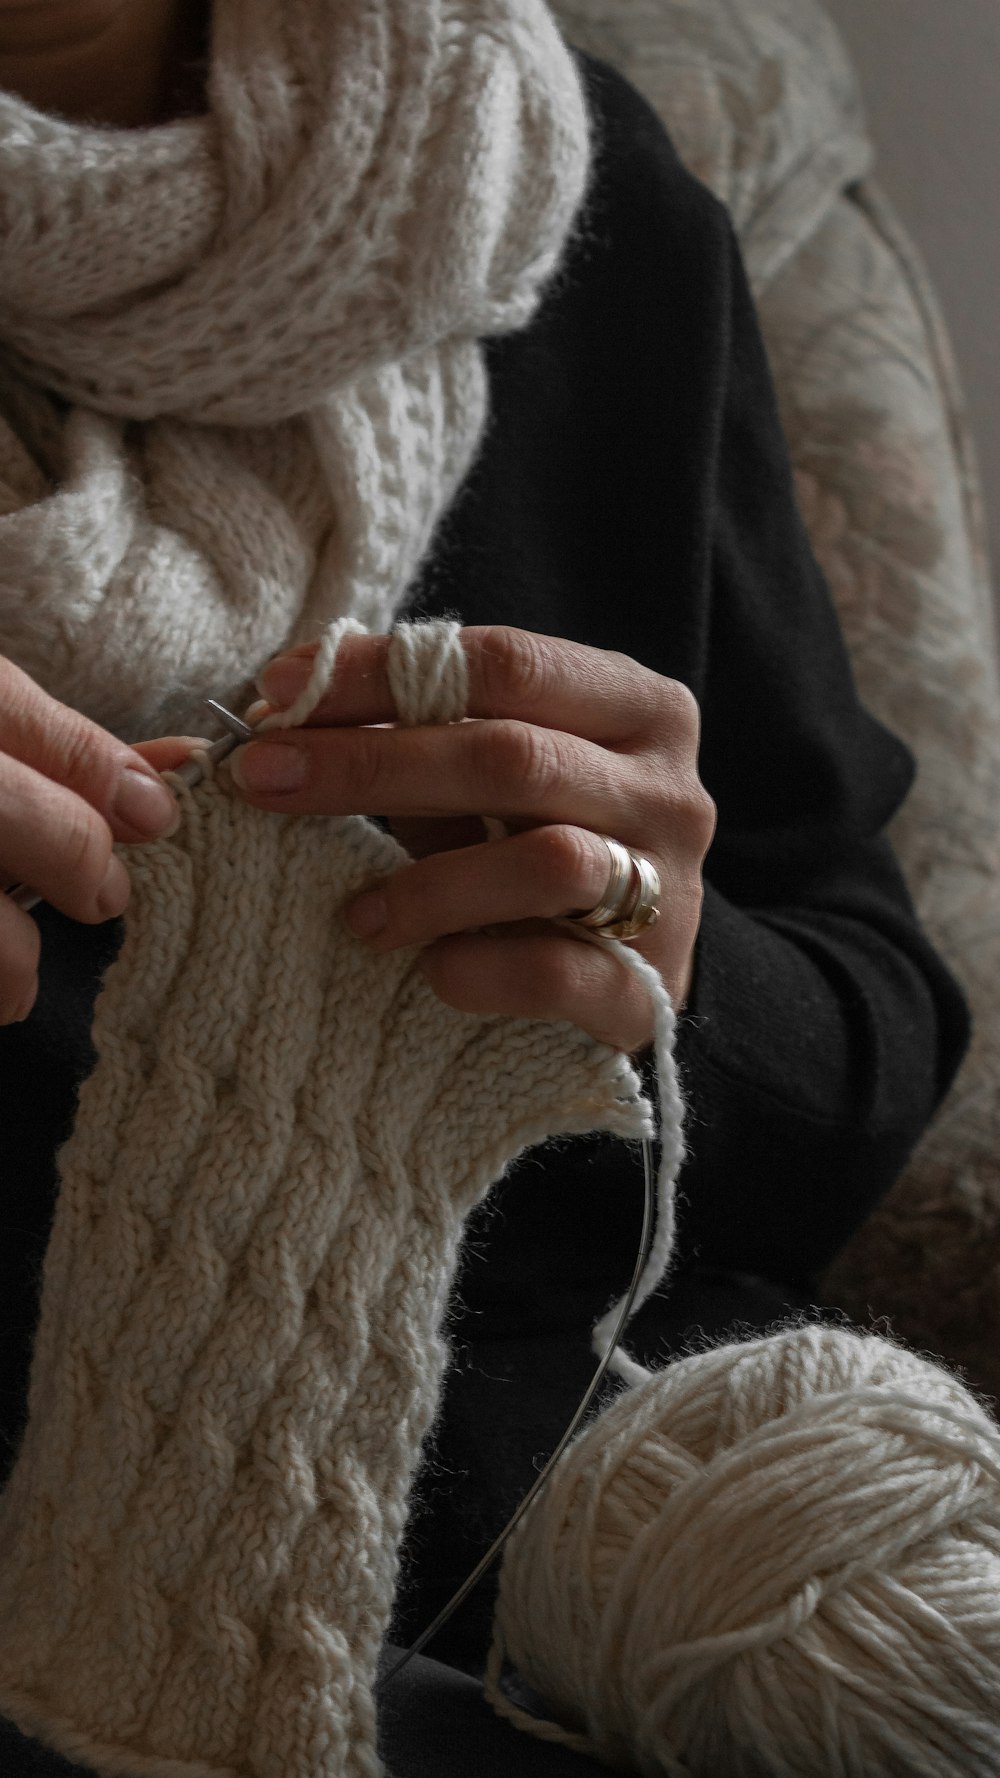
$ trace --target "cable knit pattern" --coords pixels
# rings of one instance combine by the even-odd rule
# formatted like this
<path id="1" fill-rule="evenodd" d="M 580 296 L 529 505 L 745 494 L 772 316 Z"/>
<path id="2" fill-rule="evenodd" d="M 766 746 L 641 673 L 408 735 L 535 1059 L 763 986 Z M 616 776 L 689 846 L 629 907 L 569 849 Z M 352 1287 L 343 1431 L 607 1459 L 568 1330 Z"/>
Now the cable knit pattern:
<path id="1" fill-rule="evenodd" d="M 237 696 L 247 674 L 287 642 L 313 636 L 338 613 L 387 630 L 444 508 L 470 465 L 485 415 L 485 375 L 476 339 L 526 323 L 556 262 L 587 176 L 587 121 L 573 65 L 541 0 L 373 0 L 364 6 L 331 0 L 215 0 L 208 116 L 138 133 L 87 128 L 44 116 L 6 94 L 0 101 L 0 646 L 55 694 L 130 738 L 190 727 L 205 694 Z"/>
<path id="2" fill-rule="evenodd" d="M 357 888 L 403 861 L 398 846 L 365 821 L 280 818 L 249 809 L 220 776 L 185 798 L 179 835 L 130 854 L 134 888 L 124 948 L 100 999 L 94 1029 L 99 1058 L 62 1161 L 59 1205 L 47 1260 L 26 1438 L 0 1511 L 0 1712 L 101 1772 L 196 1778 L 346 1778 L 376 1773 L 372 1681 L 390 1606 L 409 1481 L 433 1410 L 444 1354 L 440 1326 L 464 1217 L 517 1151 L 551 1133 L 603 1128 L 633 1136 L 649 1132 L 650 1115 L 630 1064 L 570 1027 L 477 1018 L 447 1010 L 429 990 L 411 952 L 372 957 L 352 937 L 337 911 Z"/>

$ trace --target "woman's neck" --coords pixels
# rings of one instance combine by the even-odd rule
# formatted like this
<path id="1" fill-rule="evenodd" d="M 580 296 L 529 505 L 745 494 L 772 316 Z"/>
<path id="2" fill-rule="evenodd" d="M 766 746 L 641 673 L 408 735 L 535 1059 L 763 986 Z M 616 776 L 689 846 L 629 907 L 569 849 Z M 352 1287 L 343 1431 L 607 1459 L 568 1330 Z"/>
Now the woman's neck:
<path id="1" fill-rule="evenodd" d="M 41 109 L 73 120 L 129 128 L 148 126 L 198 108 L 202 99 L 198 62 L 203 52 L 208 0 L 0 0 L 0 86 Z"/>

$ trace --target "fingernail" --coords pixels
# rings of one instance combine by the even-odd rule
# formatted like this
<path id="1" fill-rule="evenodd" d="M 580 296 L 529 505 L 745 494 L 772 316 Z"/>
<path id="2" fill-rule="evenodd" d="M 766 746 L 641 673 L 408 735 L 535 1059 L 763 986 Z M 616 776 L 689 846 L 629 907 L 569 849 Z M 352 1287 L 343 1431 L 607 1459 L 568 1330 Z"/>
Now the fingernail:
<path id="1" fill-rule="evenodd" d="M 10 1023 L 17 1023 L 24 1022 L 30 1015 L 36 1002 L 38 993 L 38 982 L 36 978 L 29 995 L 10 1016 Z"/>
<path id="2" fill-rule="evenodd" d="M 178 804 L 167 786 L 156 776 L 128 767 L 122 772 L 113 806 L 113 812 L 118 821 L 144 837 L 150 838 L 163 835 L 175 830 L 180 818 Z"/>
<path id="3" fill-rule="evenodd" d="M 96 897 L 98 912 L 103 919 L 109 919 L 121 914 L 129 901 L 130 883 L 127 871 L 117 855 L 112 854 L 103 880 Z"/>
<path id="4" fill-rule="evenodd" d="M 345 909 L 345 920 L 351 931 L 359 938 L 363 940 L 375 937 L 384 929 L 388 921 L 388 908 L 385 896 L 377 892 L 363 893 Z"/>
<path id="5" fill-rule="evenodd" d="M 262 742 L 249 742 L 232 755 L 232 775 L 239 787 L 253 794 L 268 796 L 282 794 L 300 789 L 305 784 L 309 770 L 309 761 L 303 748 L 289 744 Z"/>
<path id="6" fill-rule="evenodd" d="M 264 668 L 256 681 L 257 687 L 270 704 L 278 708 L 285 708 L 292 704 L 304 688 L 313 669 L 313 660 L 286 656 L 277 658 Z"/>

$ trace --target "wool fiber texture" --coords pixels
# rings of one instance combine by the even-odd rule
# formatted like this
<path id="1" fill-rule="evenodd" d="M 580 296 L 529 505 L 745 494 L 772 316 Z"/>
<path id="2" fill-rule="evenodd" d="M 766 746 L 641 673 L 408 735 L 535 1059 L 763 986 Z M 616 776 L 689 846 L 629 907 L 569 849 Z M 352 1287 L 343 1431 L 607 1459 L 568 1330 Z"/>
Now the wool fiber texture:
<path id="1" fill-rule="evenodd" d="M 397 845 L 366 821 L 280 818 L 248 808 L 220 775 L 184 797 L 179 834 L 130 853 L 133 887 L 124 947 L 98 1003 L 94 1033 L 99 1058 L 62 1159 L 57 1216 L 47 1258 L 26 1438 L 0 1509 L 0 1709 L 27 1731 L 104 1772 L 195 1778 L 375 1778 L 372 1682 L 390 1607 L 409 1483 L 434 1406 L 445 1353 L 441 1325 L 464 1218 L 518 1150 L 552 1133 L 602 1128 L 637 1137 L 651 1124 L 630 1063 L 568 1026 L 478 1018 L 447 1010 L 428 989 L 412 952 L 371 957 L 338 918 L 347 897 L 405 861 Z"/>
<path id="2" fill-rule="evenodd" d="M 488 1689 L 495 1707 L 530 1732 L 656 1778 L 994 1778 L 1000 1767 L 1000 1429 L 959 1381 L 941 1368 L 880 1338 L 814 1324 L 688 1356 L 625 1393 L 574 1442 L 510 1544 L 503 1565 Z M 505 1657 L 543 1698 L 556 1721 L 539 1720 L 515 1705 L 501 1683 Z"/>
<path id="3" fill-rule="evenodd" d="M 207 115 L 143 131 L 105 130 L 43 115 L 8 93 L 0 100 L 0 648 L 56 696 L 129 739 L 201 731 L 200 703 L 208 694 L 237 705 L 248 678 L 283 645 L 315 638 L 332 618 L 350 614 L 373 630 L 388 630 L 440 517 L 468 470 L 482 431 L 488 394 L 479 340 L 526 324 L 557 261 L 587 180 L 588 146 L 585 108 L 572 62 L 541 0 L 235 0 L 214 0 Z"/>

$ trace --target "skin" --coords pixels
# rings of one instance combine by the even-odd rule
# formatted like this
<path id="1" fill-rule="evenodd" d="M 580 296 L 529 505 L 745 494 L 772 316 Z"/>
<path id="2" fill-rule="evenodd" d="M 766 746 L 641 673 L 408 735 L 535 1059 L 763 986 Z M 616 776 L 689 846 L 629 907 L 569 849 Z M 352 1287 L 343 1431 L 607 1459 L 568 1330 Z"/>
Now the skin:
<path id="1" fill-rule="evenodd" d="M 715 810 L 697 775 L 698 708 L 688 689 L 620 655 L 512 629 L 489 627 L 463 631 L 470 680 L 469 721 L 440 728 L 396 728 L 386 670 L 387 638 L 347 638 L 339 654 L 333 685 L 307 726 L 249 744 L 234 755 L 234 776 L 249 801 L 259 808 L 292 813 L 388 815 L 415 858 L 413 863 L 360 897 L 346 911 L 347 923 L 375 952 L 421 944 L 423 970 L 440 999 L 462 1011 L 569 1020 L 614 1047 L 633 1052 L 649 1042 L 653 1025 L 647 996 L 611 954 L 548 923 L 599 902 L 609 877 L 605 832 L 651 857 L 663 883 L 662 916 L 635 945 L 659 970 L 677 1005 L 688 997 L 702 900 L 702 864 L 713 834 Z M 303 648 L 283 657 L 263 674 L 261 687 L 273 706 L 288 706 L 306 682 L 313 650 Z M 481 814 L 503 821 L 508 837 L 487 841 Z M 299 781 L 284 790 L 275 789 L 276 774 L 290 770 Z"/>
<path id="2" fill-rule="evenodd" d="M 196 61 L 204 12 L 202 0 L 0 0 L 0 88 L 13 92 L 37 108 L 76 121 L 128 128 L 149 126 L 198 106 Z"/>
<path id="3" fill-rule="evenodd" d="M 170 738 L 134 750 L 75 712 L 54 701 L 12 663 L 0 657 L 0 889 L 26 881 L 57 909 L 86 924 L 120 915 L 128 902 L 128 871 L 111 849 L 116 841 L 131 845 L 169 831 L 179 818 L 175 799 L 156 774 L 180 762 L 190 750 L 191 739 Z M 197 104 L 196 63 L 204 17 L 203 0 L 0 0 L 0 87 L 39 107 L 72 119 L 120 127 L 136 127 L 157 122 Z M 0 1025 L 25 1018 L 36 998 L 39 932 L 33 919 L 0 894 Z"/>
<path id="4" fill-rule="evenodd" d="M 25 881 L 60 911 L 83 923 L 98 923 L 123 912 L 130 894 L 127 870 L 111 849 L 115 840 L 131 844 L 170 830 L 179 818 L 175 799 L 156 774 L 185 758 L 191 741 L 171 739 L 144 747 L 141 754 L 52 698 L 9 661 L 0 659 L 0 886 Z M 34 919 L 0 895 L 0 1024 L 12 1023 L 26 1016 L 36 998 L 39 934 Z"/>
<path id="5" fill-rule="evenodd" d="M 697 775 L 698 710 L 690 691 L 623 656 L 511 629 L 483 628 L 463 631 L 470 672 L 470 721 L 442 728 L 398 729 L 385 671 L 386 638 L 349 638 L 342 646 L 332 689 L 306 728 L 249 744 L 234 757 L 234 777 L 250 803 L 275 812 L 388 815 L 414 860 L 357 899 L 345 913 L 357 936 L 376 951 L 417 944 L 430 985 L 447 1004 L 472 1012 L 568 1020 L 623 1051 L 642 1049 L 653 1030 L 644 992 L 607 951 L 570 936 L 552 920 L 596 905 L 609 879 L 605 832 L 651 857 L 663 882 L 662 915 L 635 946 L 657 967 L 679 1006 L 689 993 L 702 898 L 702 866 L 714 829 L 714 808 Z M 128 898 L 128 873 L 111 848 L 167 833 L 177 821 L 176 801 L 155 775 L 186 757 L 192 740 L 173 737 L 132 749 L 52 699 L 11 663 L 0 658 L 0 887 L 24 880 L 69 917 L 93 923 L 122 913 Z M 120 128 L 153 124 L 197 106 L 205 0 L 0 0 L 0 86 L 60 115 Z M 39 942 L 36 922 L 0 895 L 0 1025 L 25 1017 L 36 997 Z M 274 707 L 288 707 L 309 677 L 312 649 L 282 655 L 264 674 L 262 689 Z M 487 842 L 482 815 L 502 821 L 507 836 Z M 295 787 L 277 787 L 276 770 L 298 770 Z"/>

